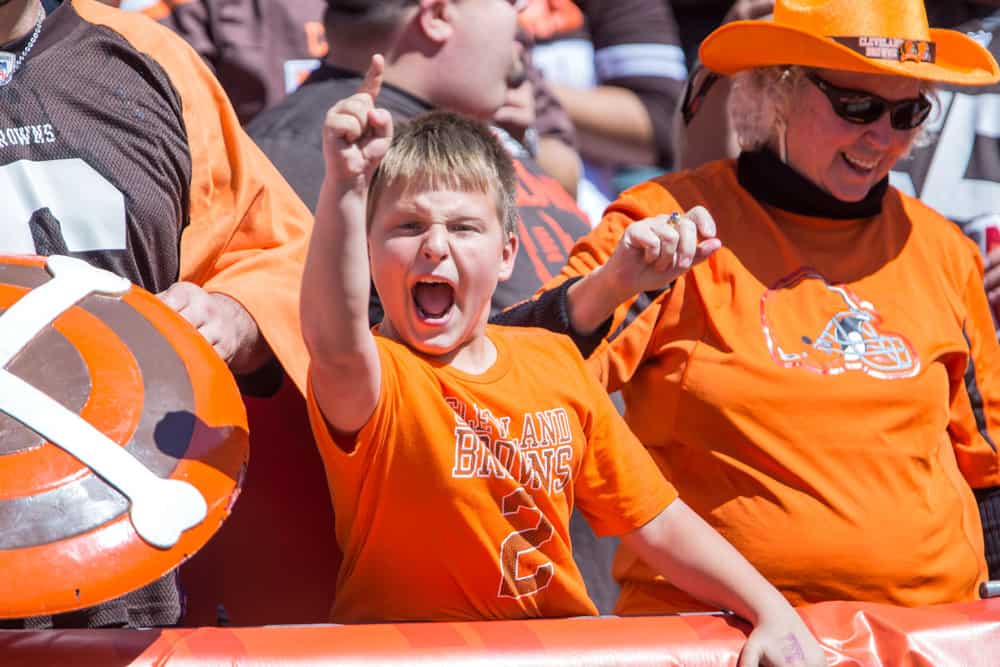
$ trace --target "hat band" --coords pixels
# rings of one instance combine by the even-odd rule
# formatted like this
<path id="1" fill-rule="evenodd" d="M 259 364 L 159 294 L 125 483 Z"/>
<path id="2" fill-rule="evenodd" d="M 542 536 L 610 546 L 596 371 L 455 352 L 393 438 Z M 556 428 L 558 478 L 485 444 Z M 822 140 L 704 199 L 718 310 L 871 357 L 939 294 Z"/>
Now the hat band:
<path id="1" fill-rule="evenodd" d="M 915 40 L 897 38 L 864 36 L 858 37 L 846 37 L 830 36 L 831 39 L 870 59 L 894 61 L 899 62 L 921 62 L 934 63 L 936 59 L 936 45 L 933 41 Z"/>

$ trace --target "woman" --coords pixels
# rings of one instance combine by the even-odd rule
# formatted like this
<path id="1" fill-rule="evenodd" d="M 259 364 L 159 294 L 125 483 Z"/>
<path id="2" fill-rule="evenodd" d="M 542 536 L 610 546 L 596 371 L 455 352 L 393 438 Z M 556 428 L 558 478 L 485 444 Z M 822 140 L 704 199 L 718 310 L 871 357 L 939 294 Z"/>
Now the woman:
<path id="1" fill-rule="evenodd" d="M 887 185 L 888 170 L 916 139 L 929 113 L 932 83 L 987 84 L 1000 78 L 996 62 L 981 46 L 957 32 L 930 30 L 920 1 L 778 0 L 772 22 L 738 21 L 718 29 L 701 45 L 701 61 L 713 71 L 735 75 L 733 113 L 744 150 L 737 161 L 721 161 L 642 184 L 625 193 L 608 209 L 599 228 L 578 244 L 563 277 L 587 276 L 528 305 L 521 313 L 545 320 L 544 305 L 564 314 L 577 333 L 598 329 L 607 301 L 642 292 L 618 308 L 606 340 L 591 359 L 610 390 L 622 389 L 630 424 L 685 500 L 741 550 L 794 604 L 856 598 L 912 606 L 973 599 L 986 575 L 982 535 L 973 490 L 1000 486 L 1000 464 L 994 442 L 1000 435 L 1000 357 L 985 296 L 978 252 L 950 222 Z M 707 229 L 704 209 L 678 219 L 664 215 L 697 206 L 710 210 L 724 247 L 668 287 L 657 286 L 635 268 L 636 238 L 655 238 L 670 255 L 678 247 L 690 258 L 694 222 Z M 616 611 L 629 614 L 696 609 L 697 605 L 623 549 L 614 568 L 623 590 Z"/>

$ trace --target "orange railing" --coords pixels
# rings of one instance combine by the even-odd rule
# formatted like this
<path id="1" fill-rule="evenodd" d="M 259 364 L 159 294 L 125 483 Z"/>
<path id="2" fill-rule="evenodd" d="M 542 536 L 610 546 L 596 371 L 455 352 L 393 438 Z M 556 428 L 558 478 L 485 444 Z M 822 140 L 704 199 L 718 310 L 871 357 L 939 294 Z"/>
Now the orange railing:
<path id="1" fill-rule="evenodd" d="M 30 665 L 118 666 L 131 665 L 281 665 L 285 664 L 362 665 L 590 665 L 696 665 L 700 667 L 734 665 L 745 637 L 745 626 L 717 615 L 620 618 L 585 618 L 525 621 L 347 626 L 298 626 L 235 628 L 202 628 L 138 631 L 126 630 L 0 631 L 0 666 L 15 667 Z M 919 609 L 907 609 L 867 603 L 832 602 L 801 608 L 802 615 L 822 642 L 832 665 L 996 667 L 1000 664 L 1000 601 L 996 599 Z"/>

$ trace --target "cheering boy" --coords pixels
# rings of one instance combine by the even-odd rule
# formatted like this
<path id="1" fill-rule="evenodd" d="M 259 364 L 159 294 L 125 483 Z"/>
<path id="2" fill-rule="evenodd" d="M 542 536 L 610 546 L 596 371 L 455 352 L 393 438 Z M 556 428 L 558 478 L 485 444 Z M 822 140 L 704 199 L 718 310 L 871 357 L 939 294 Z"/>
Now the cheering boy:
<path id="1" fill-rule="evenodd" d="M 337 538 L 344 554 L 332 618 L 339 622 L 506 619 L 596 614 L 571 554 L 568 527 L 574 501 L 599 535 L 616 535 L 666 576 L 697 596 L 732 610 L 755 624 L 740 665 L 755 665 L 760 657 L 786 665 L 824 665 L 823 652 L 793 609 L 727 542 L 684 505 L 622 420 L 567 338 L 536 329 L 516 329 L 487 325 L 490 299 L 497 283 L 510 275 L 516 252 L 515 174 L 509 158 L 485 125 L 441 111 L 417 118 L 394 137 L 389 112 L 375 107 L 384 62 L 376 55 L 359 92 L 335 105 L 327 115 L 324 137 L 326 168 L 303 284 L 301 322 L 311 354 L 310 411 L 334 500 Z M 367 308 L 372 278 L 386 312 L 376 332 L 369 329 Z M 653 250 L 641 260 L 661 267 L 666 260 Z"/>

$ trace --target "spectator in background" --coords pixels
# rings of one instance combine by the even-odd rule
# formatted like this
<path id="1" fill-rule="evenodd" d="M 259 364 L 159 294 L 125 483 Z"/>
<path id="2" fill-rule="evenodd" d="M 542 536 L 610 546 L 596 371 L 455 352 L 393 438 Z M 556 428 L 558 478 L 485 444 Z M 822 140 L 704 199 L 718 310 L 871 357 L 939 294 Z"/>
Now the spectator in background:
<path id="1" fill-rule="evenodd" d="M 106 4 L 120 5 L 122 9 L 142 12 L 172 29 L 188 41 L 210 66 L 229 96 L 243 124 L 247 123 L 259 112 L 273 105 L 295 90 L 321 62 L 329 49 L 322 19 L 326 0 L 298 0 L 294 2 L 235 0 L 191 0 L 184 2 L 151 0 L 105 0 Z M 508 101 L 495 120 L 535 158 L 544 171 L 561 183 L 573 195 L 581 170 L 572 123 L 544 84 L 541 73 L 530 65 L 530 56 L 525 54 L 528 77 L 509 90 Z"/>
<path id="2" fill-rule="evenodd" d="M 529 0 L 520 22 L 536 41 L 532 53 L 536 65 L 543 71 L 553 91 L 575 124 L 581 153 L 586 165 L 586 178 L 581 182 L 578 200 L 593 222 L 599 220 L 605 204 L 621 187 L 614 181 L 618 165 L 646 165 L 668 170 L 674 163 L 672 119 L 687 72 L 675 23 L 666 0 L 579 0 L 575 1 Z"/>
<path id="3" fill-rule="evenodd" d="M 199 57 L 177 36 L 140 16 L 128 15 L 93 0 L 13 0 L 0 3 L 0 50 L 19 55 L 13 67 L 4 69 L 0 89 L 0 126 L 8 139 L 0 140 L 0 252 L 71 255 L 118 274 L 155 293 L 199 329 L 242 382 L 243 389 L 271 385 L 281 366 L 302 389 L 308 359 L 297 323 L 298 291 L 311 215 L 242 129 L 217 82 Z M 176 623 L 182 610 L 174 573 L 120 599 L 70 614 L 5 622 L 6 627 L 97 626 L 158 626 Z"/>
<path id="4" fill-rule="evenodd" d="M 497 34 L 489 22 L 491 12 L 506 11 L 505 0 L 433 0 L 433 10 L 454 13 L 457 20 L 442 34 L 437 23 L 426 20 L 431 12 L 408 0 L 328 0 L 326 24 L 331 50 L 323 65 L 295 92 L 282 103 L 257 117 L 247 130 L 307 203 L 315 206 L 324 172 L 321 131 L 326 111 L 339 100 L 355 93 L 374 52 L 385 54 L 385 80 L 377 104 L 391 111 L 397 123 L 436 107 L 490 120 L 507 100 L 511 81 L 518 81 L 522 75 L 513 35 Z M 527 152 L 513 156 L 518 179 L 519 238 L 521 246 L 511 279 L 501 284 L 491 303 L 494 312 L 531 296 L 563 266 L 576 239 L 591 229 L 588 220 L 558 183 L 544 174 Z M 601 609 L 608 609 L 616 593 L 609 575 L 610 549 L 600 542 L 601 553 L 594 555 L 597 544 L 585 523 L 576 518 L 571 529 L 578 560 L 592 595 Z M 370 320 L 381 321 L 381 309 L 373 289 Z"/>
<path id="5" fill-rule="evenodd" d="M 191 0 L 184 2 L 161 0 L 119 0 L 120 8 L 131 11 L 140 11 L 177 32 L 206 60 L 229 95 L 242 123 L 246 123 L 262 110 L 271 106 L 298 87 L 326 54 L 327 46 L 322 23 L 323 0 L 260 0 L 252 2 L 244 0 Z"/>
<path id="6" fill-rule="evenodd" d="M 529 48 L 525 48 L 530 41 L 530 37 L 521 29 L 518 38 L 522 46 L 521 52 L 522 64 L 526 75 L 519 81 L 510 82 L 506 102 L 493 116 L 493 123 L 502 130 L 501 139 L 505 138 L 504 133 L 518 142 L 521 147 L 513 147 L 515 151 L 524 150 L 537 161 L 540 167 L 562 185 L 569 195 L 575 198 L 582 168 L 582 163 L 576 149 L 576 136 L 572 121 L 546 85 L 542 72 L 533 65 Z"/>

